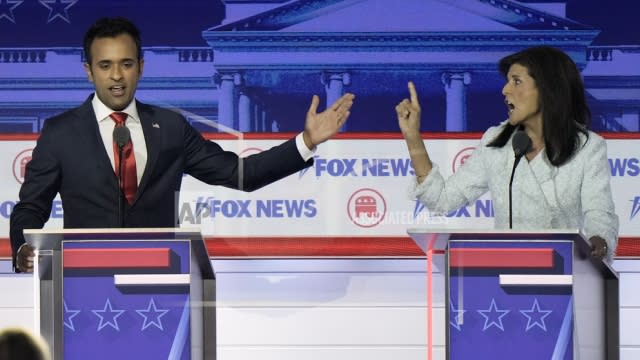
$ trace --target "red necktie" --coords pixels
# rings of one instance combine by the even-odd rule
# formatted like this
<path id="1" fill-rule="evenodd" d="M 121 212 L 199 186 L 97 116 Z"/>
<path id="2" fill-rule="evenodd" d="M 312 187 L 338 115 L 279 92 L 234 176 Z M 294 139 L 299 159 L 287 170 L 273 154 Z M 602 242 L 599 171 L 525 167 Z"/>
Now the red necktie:
<path id="1" fill-rule="evenodd" d="M 137 180 L 135 156 L 133 150 L 133 145 L 130 138 L 123 148 L 124 164 L 121 178 L 119 179 L 120 183 L 120 187 L 126 198 L 129 204 L 132 204 L 137 190 Z M 122 112 L 113 112 L 110 116 L 115 122 L 117 127 L 124 126 L 128 115 Z M 114 139 L 113 143 L 115 170 L 116 174 L 118 174 L 118 170 L 120 166 L 119 149 Z"/>

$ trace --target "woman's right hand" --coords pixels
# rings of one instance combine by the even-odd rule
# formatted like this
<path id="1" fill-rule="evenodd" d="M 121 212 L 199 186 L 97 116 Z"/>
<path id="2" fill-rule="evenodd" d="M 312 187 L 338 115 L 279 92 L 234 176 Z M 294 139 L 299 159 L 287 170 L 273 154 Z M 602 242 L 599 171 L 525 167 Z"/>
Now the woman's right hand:
<path id="1" fill-rule="evenodd" d="M 432 164 L 421 136 L 420 127 L 420 122 L 421 110 L 414 84 L 410 81 L 408 84 L 410 98 L 402 100 L 396 107 L 399 126 L 404 137 L 409 151 L 409 153 L 418 183 L 422 183 L 432 168 Z"/>
<path id="2" fill-rule="evenodd" d="M 413 82 L 409 81 L 408 86 L 410 97 L 409 99 L 405 98 L 396 106 L 396 110 L 400 129 L 406 140 L 420 138 L 420 120 L 421 110 L 416 90 Z"/>

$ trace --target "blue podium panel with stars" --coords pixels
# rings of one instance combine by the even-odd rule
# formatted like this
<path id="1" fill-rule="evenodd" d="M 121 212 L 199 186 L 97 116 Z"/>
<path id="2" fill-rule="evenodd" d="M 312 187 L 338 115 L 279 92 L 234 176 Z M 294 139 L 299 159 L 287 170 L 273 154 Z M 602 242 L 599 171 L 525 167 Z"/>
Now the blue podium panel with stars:
<path id="1" fill-rule="evenodd" d="M 90 241 L 86 242 L 63 242 L 63 283 L 64 359 L 115 359 L 122 358 L 159 359 L 191 359 L 190 346 L 190 289 L 189 285 L 190 245 L 188 241 Z"/>
<path id="2" fill-rule="evenodd" d="M 448 346 L 450 359 L 506 359 L 530 360 L 549 359 L 573 359 L 573 328 L 574 324 L 573 277 L 573 241 L 535 241 L 537 240 L 517 241 L 450 240 L 448 253 L 449 275 L 448 285 L 449 311 Z"/>
<path id="3" fill-rule="evenodd" d="M 215 278 L 208 253 L 200 233 L 192 229 L 172 228 L 141 228 L 137 229 L 71 229 L 53 230 L 29 229 L 24 231 L 26 241 L 36 249 L 38 261 L 34 262 L 34 275 L 37 285 L 34 290 L 34 312 L 40 333 L 50 346 L 53 359 L 216 359 Z"/>

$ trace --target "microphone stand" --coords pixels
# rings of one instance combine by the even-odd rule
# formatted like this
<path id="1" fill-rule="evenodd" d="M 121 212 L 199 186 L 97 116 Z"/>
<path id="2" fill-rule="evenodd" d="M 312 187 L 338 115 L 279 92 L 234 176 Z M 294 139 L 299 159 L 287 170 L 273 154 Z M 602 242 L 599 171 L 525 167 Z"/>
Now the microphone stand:
<path id="1" fill-rule="evenodd" d="M 125 227 L 125 201 L 123 201 L 124 193 L 124 181 L 123 177 L 124 169 L 124 147 L 130 140 L 130 134 L 129 129 L 125 126 L 115 126 L 113 134 L 113 138 L 118 148 L 118 155 L 119 165 L 117 170 L 118 184 L 118 217 L 121 229 Z"/>
<path id="2" fill-rule="evenodd" d="M 118 143 L 119 154 L 118 181 L 119 188 L 118 191 L 118 214 L 120 224 L 120 228 L 125 228 L 125 203 L 123 200 L 124 193 L 122 189 L 124 188 L 124 180 L 122 176 L 124 167 L 123 154 L 124 156 L 124 144 Z"/>
<path id="3" fill-rule="evenodd" d="M 512 185 L 515 172 L 515 170 L 517 166 L 523 155 L 524 154 L 519 154 L 521 155 L 516 155 L 514 165 L 512 169 L 512 171 L 509 184 L 509 229 L 513 229 L 512 222 Z"/>
<path id="4" fill-rule="evenodd" d="M 512 185 L 516 168 L 518 164 L 524 155 L 530 151 L 531 147 L 531 140 L 525 131 L 520 130 L 516 131 L 512 139 L 512 145 L 515 156 L 515 159 L 510 179 L 509 186 L 509 229 L 513 229 L 512 212 Z"/>

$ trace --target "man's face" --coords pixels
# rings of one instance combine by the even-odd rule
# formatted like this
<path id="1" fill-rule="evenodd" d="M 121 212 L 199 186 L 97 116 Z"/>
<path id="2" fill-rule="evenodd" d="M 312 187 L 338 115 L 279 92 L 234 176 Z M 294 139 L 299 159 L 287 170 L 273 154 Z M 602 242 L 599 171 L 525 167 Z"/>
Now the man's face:
<path id="1" fill-rule="evenodd" d="M 85 63 L 84 65 L 88 78 L 94 85 L 98 97 L 106 106 L 115 111 L 121 111 L 133 100 L 138 82 L 142 74 L 144 63 L 143 59 L 138 59 L 138 54 L 135 42 L 129 34 L 122 34 L 115 37 L 95 38 L 91 46 L 91 63 Z"/>

